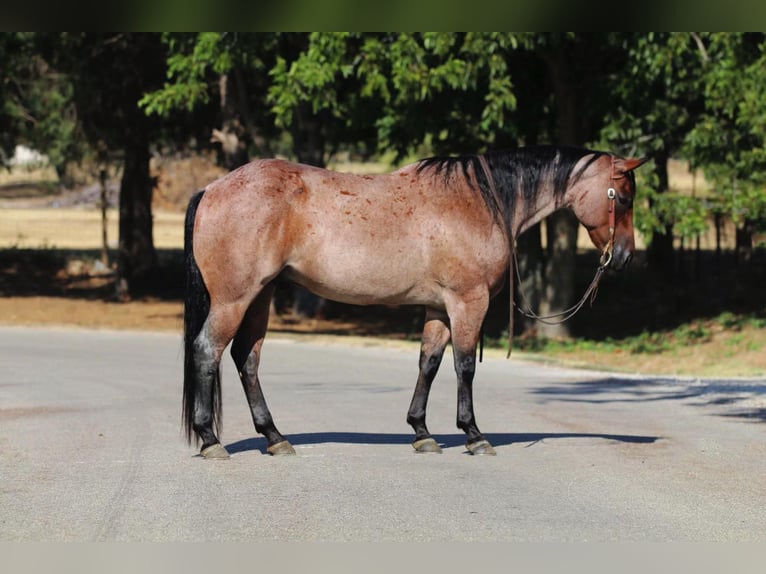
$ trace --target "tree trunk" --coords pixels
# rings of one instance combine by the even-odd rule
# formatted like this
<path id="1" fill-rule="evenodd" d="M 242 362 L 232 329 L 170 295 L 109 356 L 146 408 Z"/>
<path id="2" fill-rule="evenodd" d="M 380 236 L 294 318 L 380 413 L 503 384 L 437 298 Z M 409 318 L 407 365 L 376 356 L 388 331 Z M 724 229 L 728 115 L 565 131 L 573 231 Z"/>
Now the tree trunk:
<path id="1" fill-rule="evenodd" d="M 546 218 L 547 260 L 545 266 L 545 275 L 546 281 L 540 308 L 542 315 L 557 313 L 569 308 L 574 303 L 575 265 L 576 248 L 579 223 L 573 213 L 567 210 L 561 210 Z M 568 323 L 551 324 L 539 323 L 539 333 L 548 338 L 567 338 L 571 335 Z"/>
<path id="2" fill-rule="evenodd" d="M 539 313 L 543 315 L 564 311 L 574 303 L 575 263 L 579 222 L 571 212 L 559 211 L 546 218 L 547 256 L 544 271 L 544 287 Z M 583 116 L 578 110 L 578 83 L 582 80 L 572 76 L 571 60 L 575 57 L 571 52 L 567 44 L 562 44 L 544 56 L 555 94 L 557 120 L 558 140 L 561 145 L 582 146 L 584 129 L 581 120 Z M 550 338 L 567 338 L 571 336 L 569 323 L 553 324 L 539 323 L 538 327 L 540 335 Z"/>
<path id="3" fill-rule="evenodd" d="M 152 273 L 156 268 L 157 258 L 153 243 L 152 214 L 151 209 L 152 197 L 155 181 L 150 175 L 150 155 L 147 141 L 141 140 L 129 142 L 125 150 L 124 169 L 120 187 L 119 208 L 119 240 L 116 294 L 119 299 L 124 300 L 146 289 Z"/>
<path id="4" fill-rule="evenodd" d="M 325 140 L 321 125 L 321 119 L 313 111 L 309 103 L 300 103 L 294 114 L 290 131 L 293 139 L 293 150 L 299 162 L 319 167 L 324 167 Z"/>
<path id="5" fill-rule="evenodd" d="M 737 226 L 735 232 L 735 237 L 737 258 L 736 259 L 738 265 L 743 264 L 748 264 L 752 260 L 752 256 L 754 244 L 753 238 L 755 231 L 755 222 L 751 219 L 746 218 L 741 226 Z"/>
<path id="6" fill-rule="evenodd" d="M 674 251 L 672 226 L 671 222 L 666 222 L 662 230 L 654 233 L 651 242 L 647 248 L 647 260 L 650 267 L 661 277 L 667 280 L 673 280 L 675 276 L 675 255 Z M 668 161 L 669 153 L 663 149 L 653 156 L 655 171 L 658 178 L 657 193 L 666 193 L 669 188 Z M 654 204 L 650 204 L 650 209 L 654 208 Z"/>
<path id="7" fill-rule="evenodd" d="M 515 301 L 525 310 L 539 311 L 543 293 L 544 260 L 541 236 L 541 227 L 539 223 L 529 229 L 517 239 L 516 246 L 520 281 L 515 282 L 516 292 Z M 536 320 L 517 314 L 515 323 L 517 334 L 529 333 L 533 334 L 537 332 L 538 324 Z"/>
<path id="8" fill-rule="evenodd" d="M 100 193 L 101 228 L 101 237 L 102 235 L 100 260 L 105 268 L 109 266 L 108 243 L 108 237 L 107 233 L 108 225 L 107 215 L 108 209 L 107 182 L 107 174 L 106 167 L 102 167 L 99 171 Z"/>
<path id="9" fill-rule="evenodd" d="M 224 167 L 229 170 L 233 170 L 249 162 L 248 147 L 249 133 L 246 127 L 240 119 L 230 80 L 228 74 L 222 74 L 219 78 L 219 92 L 221 105 L 222 123 L 221 129 L 213 129 L 210 142 L 220 143 Z"/>

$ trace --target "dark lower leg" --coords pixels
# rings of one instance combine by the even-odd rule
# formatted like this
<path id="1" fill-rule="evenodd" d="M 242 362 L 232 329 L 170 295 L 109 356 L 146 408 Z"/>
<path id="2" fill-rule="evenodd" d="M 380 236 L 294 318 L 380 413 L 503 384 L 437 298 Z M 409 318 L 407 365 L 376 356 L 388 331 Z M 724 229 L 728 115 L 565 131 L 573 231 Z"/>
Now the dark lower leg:
<path id="1" fill-rule="evenodd" d="M 295 452 L 281 433 L 277 430 L 263 394 L 258 375 L 260 355 L 266 333 L 270 303 L 274 287 L 268 284 L 252 303 L 233 341 L 231 353 L 237 367 L 244 391 L 247 398 L 256 431 L 266 437 L 268 444 L 268 452 L 272 454 L 291 454 Z"/>
<path id="2" fill-rule="evenodd" d="M 430 433 L 426 425 L 426 413 L 428 399 L 432 383 L 438 371 L 443 355 L 445 347 L 449 339 L 449 331 L 446 324 L 446 318 L 430 311 L 427 314 L 424 328 L 419 361 L 419 374 L 412 400 L 408 412 L 407 421 L 414 429 L 416 442 L 430 438 Z"/>
<path id="3" fill-rule="evenodd" d="M 449 309 L 452 322 L 452 337 L 455 368 L 457 379 L 457 426 L 466 433 L 467 449 L 473 454 L 495 454 L 490 444 L 485 440 L 476 423 L 473 405 L 473 383 L 476 365 L 476 351 L 482 324 L 489 304 L 489 293 L 481 287 L 473 292 L 463 294 L 461 298 L 455 300 Z"/>
<path id="4" fill-rule="evenodd" d="M 196 383 L 195 401 L 193 417 L 193 429 L 199 437 L 202 443 L 202 450 L 219 442 L 214 430 L 216 414 L 219 408 L 219 368 L 220 358 L 209 340 L 207 327 L 204 327 L 194 344 L 194 355 Z"/>
<path id="5" fill-rule="evenodd" d="M 430 437 L 430 433 L 427 428 L 426 421 L 426 408 L 431 386 L 439 367 L 443 352 L 442 348 L 442 353 L 426 355 L 421 351 L 420 370 L 416 386 L 408 412 L 407 421 L 413 428 L 415 432 L 415 441 L 420 440 Z"/>
<path id="6" fill-rule="evenodd" d="M 260 344 L 257 352 L 253 350 L 248 355 L 244 363 L 237 365 L 244 390 L 250 407 L 255 429 L 259 433 L 265 436 L 270 447 L 285 441 L 284 436 L 277 430 L 263 394 L 257 372 L 258 364 L 258 355 L 260 351 Z"/>
<path id="7" fill-rule="evenodd" d="M 457 426 L 466 433 L 468 444 L 473 443 L 484 439 L 476 424 L 473 406 L 472 385 L 475 372 L 475 352 L 473 353 L 456 353 L 455 361 L 458 380 L 457 419 Z"/>
<path id="8" fill-rule="evenodd" d="M 465 353 L 456 352 L 455 362 L 458 379 L 457 427 L 465 432 L 467 448 L 471 454 L 480 455 L 492 455 L 496 454 L 492 446 L 484 437 L 478 428 L 474 414 L 472 388 L 475 371 L 475 348 L 473 352 Z"/>

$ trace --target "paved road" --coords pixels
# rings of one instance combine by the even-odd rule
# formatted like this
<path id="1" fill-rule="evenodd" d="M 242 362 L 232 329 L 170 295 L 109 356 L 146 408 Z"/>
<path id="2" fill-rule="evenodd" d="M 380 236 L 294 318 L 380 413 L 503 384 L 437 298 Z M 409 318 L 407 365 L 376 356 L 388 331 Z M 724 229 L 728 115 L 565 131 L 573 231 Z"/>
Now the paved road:
<path id="1" fill-rule="evenodd" d="M 179 420 L 180 404 L 181 341 L 174 335 L 0 327 L 0 540 L 91 541 L 243 540 L 465 541 L 766 540 L 766 381 L 707 381 L 615 376 L 490 358 L 480 365 L 475 390 L 478 422 L 497 449 L 498 457 L 473 457 L 465 453 L 462 435 L 454 428 L 455 390 L 449 354 L 434 386 L 428 424 L 445 448 L 443 455 L 416 455 L 409 445 L 411 433 L 404 420 L 414 381 L 417 350 L 267 340 L 262 368 L 266 396 L 278 425 L 296 447 L 297 457 L 269 457 L 263 439 L 255 435 L 231 361 L 224 364 L 224 442 L 233 454 L 229 461 L 203 461 L 182 439 Z"/>

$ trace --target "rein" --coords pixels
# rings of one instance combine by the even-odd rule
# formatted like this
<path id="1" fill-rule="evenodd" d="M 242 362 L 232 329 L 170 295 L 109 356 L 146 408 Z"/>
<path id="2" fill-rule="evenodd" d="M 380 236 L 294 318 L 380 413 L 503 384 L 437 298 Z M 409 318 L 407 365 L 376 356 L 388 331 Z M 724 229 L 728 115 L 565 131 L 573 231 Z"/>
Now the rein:
<path id="1" fill-rule="evenodd" d="M 510 308 L 508 328 L 508 352 L 506 358 L 510 357 L 512 348 L 514 317 L 513 308 L 517 308 L 524 317 L 549 325 L 556 325 L 561 324 L 572 318 L 584 305 L 589 298 L 592 306 L 597 294 L 600 279 L 612 261 L 614 244 L 616 212 L 615 208 L 616 192 L 614 188 L 607 188 L 609 225 L 609 238 L 602 252 L 594 277 L 579 301 L 569 308 L 559 312 L 546 315 L 539 315 L 533 311 L 522 291 L 519 289 L 520 300 L 526 306 L 526 310 L 514 300 L 514 274 L 521 286 L 521 280 L 515 246 L 515 241 L 510 225 L 507 231 L 507 236 L 510 254 L 509 267 Z M 484 155 L 479 155 L 478 159 L 484 172 L 494 199 L 501 214 L 504 212 L 488 163 Z M 615 181 L 614 170 L 614 157 L 612 156 L 611 174 L 610 179 Z M 483 357 L 483 331 L 480 342 L 480 362 Z"/>

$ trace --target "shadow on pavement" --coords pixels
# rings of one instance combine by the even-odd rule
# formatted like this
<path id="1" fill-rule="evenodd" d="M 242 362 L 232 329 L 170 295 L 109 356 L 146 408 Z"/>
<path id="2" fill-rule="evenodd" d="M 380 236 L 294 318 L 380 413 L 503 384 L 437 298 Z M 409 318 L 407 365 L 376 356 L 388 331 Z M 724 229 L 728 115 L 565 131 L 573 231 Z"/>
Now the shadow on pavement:
<path id="1" fill-rule="evenodd" d="M 665 377 L 628 378 L 614 376 L 601 379 L 552 385 L 535 389 L 532 394 L 540 395 L 544 402 L 554 401 L 602 404 L 669 401 L 683 401 L 692 406 L 712 408 L 715 415 L 726 417 L 743 419 L 756 422 L 766 422 L 766 380 L 754 379 L 678 379 Z"/>
<path id="2" fill-rule="evenodd" d="M 374 445 L 408 445 L 413 441 L 414 435 L 410 434 L 338 432 L 323 432 L 319 433 L 302 433 L 285 436 L 293 446 L 333 443 L 361 444 Z M 495 446 L 505 446 L 517 443 L 528 443 L 527 446 L 549 439 L 562 439 L 595 438 L 626 443 L 652 444 L 662 437 L 652 436 L 602 434 L 598 433 L 487 433 L 486 438 Z M 265 438 L 257 437 L 242 440 L 226 445 L 226 449 L 232 454 L 249 451 L 259 451 L 266 453 L 267 442 Z M 446 448 L 465 446 L 465 434 L 442 435 L 433 435 L 441 446 Z"/>

